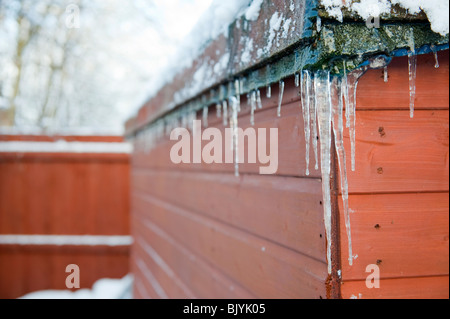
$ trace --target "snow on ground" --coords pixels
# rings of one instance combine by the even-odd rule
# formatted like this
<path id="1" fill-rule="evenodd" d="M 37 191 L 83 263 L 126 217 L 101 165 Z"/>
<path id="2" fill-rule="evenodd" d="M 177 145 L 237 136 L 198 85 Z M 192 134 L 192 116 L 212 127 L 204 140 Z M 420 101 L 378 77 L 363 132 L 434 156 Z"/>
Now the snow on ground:
<path id="1" fill-rule="evenodd" d="M 321 0 L 322 5 L 324 6 L 330 16 L 334 17 L 338 20 L 342 22 L 343 18 L 342 11 L 341 11 L 344 7 L 358 14 L 361 18 L 366 19 L 379 16 L 383 14 L 389 14 L 392 6 L 397 4 L 406 9 L 407 9 L 410 14 L 416 14 L 423 10 L 431 24 L 431 28 L 434 32 L 439 33 L 444 36 L 449 33 L 449 0 L 362 0 L 359 2 L 354 2 L 350 0 Z"/>
<path id="2" fill-rule="evenodd" d="M 19 299 L 132 299 L 132 292 L 133 276 L 129 274 L 120 279 L 112 279 L 106 278 L 98 280 L 93 284 L 92 289 L 80 289 L 73 292 L 69 290 L 45 290 L 33 292 L 20 297 Z"/>

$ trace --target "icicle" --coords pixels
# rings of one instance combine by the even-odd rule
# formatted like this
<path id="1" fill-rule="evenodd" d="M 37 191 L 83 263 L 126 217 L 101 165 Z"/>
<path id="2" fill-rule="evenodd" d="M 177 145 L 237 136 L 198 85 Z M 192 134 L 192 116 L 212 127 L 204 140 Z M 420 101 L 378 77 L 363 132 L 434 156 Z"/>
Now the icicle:
<path id="1" fill-rule="evenodd" d="M 258 88 L 256 91 L 256 97 L 257 105 L 258 109 L 262 109 L 262 104 L 260 91 Z"/>
<path id="2" fill-rule="evenodd" d="M 203 125 L 205 128 L 208 127 L 208 106 L 204 106 L 206 107 L 203 107 L 203 112 L 202 117 Z"/>
<path id="3" fill-rule="evenodd" d="M 283 95 L 284 91 L 284 87 L 285 85 L 283 80 L 280 80 L 279 83 L 279 96 L 277 112 L 277 116 L 280 117 L 281 115 L 281 108 Z"/>
<path id="4" fill-rule="evenodd" d="M 189 116 L 188 115 L 189 119 L 189 124 L 188 124 L 190 129 L 193 134 L 193 135 L 197 133 L 194 130 L 194 122 L 196 119 L 196 112 L 195 110 L 191 110 Z"/>
<path id="5" fill-rule="evenodd" d="M 250 95 L 251 114 L 250 118 L 250 122 L 253 127 L 254 124 L 254 113 L 256 109 L 256 91 L 252 91 Z"/>
<path id="6" fill-rule="evenodd" d="M 306 70 L 301 72 L 301 102 L 304 122 L 305 144 L 306 148 L 305 155 L 306 167 L 306 171 L 305 173 L 308 177 L 309 173 L 309 161 L 310 141 L 311 137 L 310 130 L 310 109 L 309 105 L 310 99 L 310 94 L 309 90 L 310 86 L 310 78 L 309 71 Z"/>
<path id="7" fill-rule="evenodd" d="M 223 124 L 225 127 L 228 123 L 228 105 L 226 100 L 225 99 L 222 103 L 223 107 Z"/>
<path id="8" fill-rule="evenodd" d="M 237 103 L 237 111 L 239 112 L 241 111 L 240 102 L 240 88 L 241 86 L 240 81 L 241 80 L 237 79 L 235 81 L 235 91 Z"/>
<path id="9" fill-rule="evenodd" d="M 333 125 L 333 129 L 335 140 L 335 146 L 338 159 L 341 193 L 343 204 L 343 210 L 348 240 L 349 260 L 349 264 L 353 265 L 353 258 L 351 234 L 350 217 L 348 203 L 348 183 L 346 163 L 346 155 L 343 138 L 343 93 L 341 81 L 337 77 L 332 80 L 331 93 L 332 109 L 333 113 L 332 117 Z"/>
<path id="10" fill-rule="evenodd" d="M 267 98 L 271 98 L 271 85 L 269 85 L 271 84 L 267 85 L 266 92 L 266 96 Z"/>
<path id="11" fill-rule="evenodd" d="M 299 87 L 300 83 L 300 75 L 299 73 L 295 73 L 295 87 Z"/>
<path id="12" fill-rule="evenodd" d="M 435 64 L 435 68 L 439 68 L 439 64 L 437 51 L 434 51 Z"/>
<path id="13" fill-rule="evenodd" d="M 308 88 L 309 100 L 310 119 L 311 123 L 311 134 L 313 149 L 315 160 L 315 170 L 318 170 L 319 166 L 318 165 L 318 140 L 317 123 L 316 118 L 317 120 L 317 112 L 316 108 L 315 97 L 314 78 L 313 78 L 310 73 L 309 90 Z"/>
<path id="14" fill-rule="evenodd" d="M 410 51 L 408 53 L 408 61 L 409 83 L 409 88 L 410 104 L 409 102 L 410 110 L 410 118 L 414 118 L 414 109 L 416 90 L 416 83 L 415 85 L 416 79 L 416 78 L 417 57 L 414 52 Z"/>
<path id="15" fill-rule="evenodd" d="M 384 68 L 384 82 L 387 83 L 388 81 L 388 68 L 386 65 Z"/>
<path id="16" fill-rule="evenodd" d="M 438 54 L 437 53 L 436 47 L 435 45 L 431 45 L 430 48 L 433 53 L 435 61 L 435 66 L 433 67 L 438 68 L 439 68 Z"/>
<path id="17" fill-rule="evenodd" d="M 317 111 L 317 117 L 319 129 L 320 139 L 321 168 L 322 178 L 323 208 L 324 206 L 324 221 L 326 234 L 327 244 L 328 273 L 331 274 L 331 194 L 330 187 L 331 141 L 331 116 L 330 85 L 330 76 L 328 71 L 318 71 L 315 75 L 315 96 Z"/>
<path id="18" fill-rule="evenodd" d="M 409 84 L 409 91 L 410 101 L 409 105 L 410 109 L 410 118 L 414 118 L 414 109 L 416 89 L 416 83 L 415 85 L 416 78 L 416 74 L 417 58 L 415 50 L 415 41 L 413 29 L 411 29 L 411 35 L 409 38 L 409 45 L 410 49 L 408 52 L 408 62 Z"/>
<path id="19" fill-rule="evenodd" d="M 344 98 L 346 102 L 345 112 L 346 122 L 346 127 L 349 128 L 350 126 L 349 112 L 349 108 L 347 106 L 347 102 L 349 99 L 349 95 L 348 97 L 349 91 L 348 93 L 347 76 L 347 71 L 346 62 L 344 59 L 343 64 L 343 71 L 344 73 L 342 81 L 343 88 L 343 92 Z"/>
<path id="20" fill-rule="evenodd" d="M 217 103 L 216 106 L 216 116 L 217 118 L 221 118 L 221 109 L 222 107 L 220 103 Z"/>
<path id="21" fill-rule="evenodd" d="M 234 164 L 235 176 L 239 176 L 239 164 L 238 143 L 238 99 L 235 97 L 231 97 L 230 100 L 231 111 L 230 124 L 231 131 L 233 136 L 232 140 L 234 153 Z"/>
<path id="22" fill-rule="evenodd" d="M 356 133 L 356 93 L 358 81 L 367 69 L 367 67 L 357 69 L 346 75 L 343 84 L 345 104 L 346 121 L 346 125 L 349 129 L 350 140 L 351 146 L 351 167 L 352 171 L 355 171 L 355 147 L 356 139 L 355 141 Z"/>

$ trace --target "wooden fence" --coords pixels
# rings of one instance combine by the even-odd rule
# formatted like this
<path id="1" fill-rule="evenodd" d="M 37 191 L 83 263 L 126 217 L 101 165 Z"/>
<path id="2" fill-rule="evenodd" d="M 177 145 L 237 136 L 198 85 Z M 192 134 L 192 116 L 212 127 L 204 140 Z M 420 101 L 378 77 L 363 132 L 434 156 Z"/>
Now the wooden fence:
<path id="1" fill-rule="evenodd" d="M 129 273 L 129 247 L 131 240 L 129 229 L 129 145 L 123 142 L 121 137 L 107 136 L 45 136 L 23 135 L 0 135 L 0 298 L 15 298 L 32 291 L 47 289 L 66 289 L 65 280 L 68 275 L 65 271 L 68 264 L 77 264 L 80 269 L 80 278 L 81 288 L 90 288 L 96 280 L 104 277 L 119 278 Z"/>

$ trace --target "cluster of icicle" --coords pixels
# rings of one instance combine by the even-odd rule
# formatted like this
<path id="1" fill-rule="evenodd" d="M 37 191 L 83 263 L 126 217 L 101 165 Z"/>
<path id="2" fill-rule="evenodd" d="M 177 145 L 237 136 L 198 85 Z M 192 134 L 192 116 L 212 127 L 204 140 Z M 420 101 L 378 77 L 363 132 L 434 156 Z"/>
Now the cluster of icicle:
<path id="1" fill-rule="evenodd" d="M 346 151 L 344 147 L 344 116 L 345 124 L 349 131 L 351 152 L 351 169 L 355 171 L 355 127 L 356 91 L 358 80 L 367 68 L 362 68 L 340 77 L 332 77 L 329 71 L 318 71 L 314 73 L 304 70 L 300 72 L 301 102 L 305 131 L 306 149 L 305 153 L 306 165 L 306 175 L 310 175 L 309 168 L 310 143 L 312 140 L 315 162 L 315 169 L 318 170 L 318 146 L 317 137 L 320 137 L 320 166 L 322 177 L 322 187 L 325 225 L 327 245 L 328 272 L 331 273 L 331 202 L 330 186 L 331 146 L 333 134 L 338 159 L 341 191 L 346 229 L 348 238 L 349 258 L 349 264 L 352 265 L 354 257 L 352 250 L 349 208 L 348 203 L 348 188 L 346 160 Z"/>
<path id="2" fill-rule="evenodd" d="M 387 60 L 382 56 L 370 59 L 367 65 L 348 73 L 344 62 L 344 76 L 332 76 L 329 71 L 321 70 L 313 72 L 304 69 L 295 74 L 295 84 L 300 90 L 306 148 L 305 152 L 306 168 L 305 174 L 309 176 L 310 150 L 312 144 L 315 162 L 315 170 L 319 170 L 318 155 L 318 139 L 320 139 L 320 166 L 322 177 L 322 185 L 325 227 L 326 231 L 328 270 L 331 274 L 331 201 L 330 186 L 331 144 L 333 135 L 338 160 L 340 180 L 340 186 L 348 243 L 349 262 L 350 266 L 358 255 L 353 255 L 352 246 L 350 220 L 348 200 L 347 159 L 346 151 L 344 147 L 344 120 L 350 138 L 351 170 L 355 171 L 356 103 L 356 92 L 358 80 L 369 68 L 384 68 L 384 81 L 388 82 Z M 238 116 L 241 109 L 242 80 L 237 79 L 230 82 L 227 92 L 235 92 L 225 97 L 225 85 L 220 86 L 219 102 L 215 105 L 217 119 L 221 117 L 224 126 L 230 125 L 232 134 L 231 145 L 234 155 L 234 167 L 235 175 L 239 177 L 238 136 Z M 182 126 L 193 132 L 193 122 L 197 117 L 198 106 L 188 105 L 180 111 L 177 111 L 155 122 L 149 127 L 138 134 L 136 139 L 146 151 L 151 150 L 162 136 L 169 135 L 172 130 Z M 415 52 L 412 48 L 408 54 L 409 87 L 410 103 L 410 117 L 414 116 L 415 83 L 417 61 Z M 247 103 L 250 108 L 250 124 L 254 126 L 254 119 L 255 111 L 262 108 L 260 89 L 253 89 L 247 95 Z M 280 117 L 285 83 L 280 79 L 277 113 Z M 202 110 L 202 122 L 204 127 L 208 127 L 208 114 L 209 108 L 206 104 Z M 271 98 L 271 85 L 266 88 L 266 97 Z M 432 48 L 436 61 L 435 68 L 439 67 L 436 51 Z"/>

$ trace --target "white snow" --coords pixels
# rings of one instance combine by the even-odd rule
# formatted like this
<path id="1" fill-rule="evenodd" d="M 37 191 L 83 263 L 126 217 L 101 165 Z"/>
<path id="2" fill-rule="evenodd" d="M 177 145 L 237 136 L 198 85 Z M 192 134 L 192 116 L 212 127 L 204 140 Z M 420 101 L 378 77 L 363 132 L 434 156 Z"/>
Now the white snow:
<path id="1" fill-rule="evenodd" d="M 19 299 L 132 299 L 132 292 L 133 276 L 129 274 L 120 279 L 114 279 L 106 278 L 100 279 L 93 284 L 92 289 L 80 289 L 73 292 L 69 290 L 45 290 L 33 292 L 20 297 Z"/>
<path id="2" fill-rule="evenodd" d="M 253 0 L 249 7 L 246 11 L 245 14 L 245 18 L 250 21 L 255 21 L 258 19 L 261 7 L 263 0 Z"/>
<path id="3" fill-rule="evenodd" d="M 225 1 L 217 0 L 213 0 L 212 4 L 200 18 L 195 26 L 185 40 L 179 47 L 175 55 L 168 59 L 170 61 L 157 72 L 158 76 L 154 77 L 149 86 L 149 98 L 153 97 L 166 83 L 170 83 L 178 73 L 192 65 L 195 60 L 201 53 L 207 43 L 221 36 L 228 37 L 228 27 L 236 18 L 245 15 L 246 19 L 253 20 L 258 18 L 262 0 L 231 0 Z M 191 83 L 190 88 L 185 90 L 181 90 L 175 99 L 176 104 L 191 96 L 192 92 L 197 93 L 204 85 L 201 83 Z M 207 77 L 213 81 L 216 74 L 225 69 L 221 67 L 211 66 L 203 66 L 211 68 L 215 72 Z M 221 66 L 227 66 L 224 60 L 221 60 Z M 222 54 L 229 54 L 225 52 Z"/>
<path id="4" fill-rule="evenodd" d="M 55 245 L 60 246 L 64 245 L 77 246 L 81 245 L 84 246 L 128 246 L 132 244 L 133 240 L 132 236 L 122 236 L 118 235 L 114 236 L 92 235 L 24 235 L 8 234 L 6 235 L 0 235 L 0 244 L 5 245 Z"/>
<path id="5" fill-rule="evenodd" d="M 417 14 L 422 10 L 426 15 L 431 24 L 431 28 L 434 32 L 439 33 L 444 36 L 449 33 L 449 0 L 362 0 L 359 2 L 355 2 L 347 0 L 321 0 L 321 2 L 330 16 L 334 17 L 339 21 L 343 21 L 342 10 L 344 7 L 358 14 L 361 18 L 366 19 L 370 17 L 376 17 L 382 14 L 389 14 L 392 6 L 397 4 L 406 9 L 407 9 L 410 14 Z"/>
<path id="6" fill-rule="evenodd" d="M 244 51 L 241 56 L 241 63 L 246 64 L 250 62 L 251 62 L 252 55 L 251 54 L 253 51 L 253 39 L 248 39 L 246 43 L 246 45 Z"/>
<path id="7" fill-rule="evenodd" d="M 14 141 L 0 142 L 0 152 L 5 152 L 9 153 L 11 152 L 18 153 L 16 152 L 25 153 L 33 152 L 46 153 L 124 153 L 128 154 L 132 152 L 132 144 L 125 142 L 121 143 L 115 142 L 68 142 L 63 140 L 59 140 L 55 142 L 41 142 L 19 141 Z"/>
<path id="8" fill-rule="evenodd" d="M 291 17 L 290 19 L 289 17 L 288 19 L 284 21 L 283 26 L 283 32 L 281 36 L 283 38 L 287 38 L 289 33 L 289 27 L 292 21 Z"/>
<path id="9" fill-rule="evenodd" d="M 269 22 L 269 35 L 267 44 L 266 49 L 268 52 L 276 35 L 281 26 L 281 24 L 283 20 L 283 16 L 281 14 L 280 16 L 278 12 L 275 12 L 272 16 Z"/>

